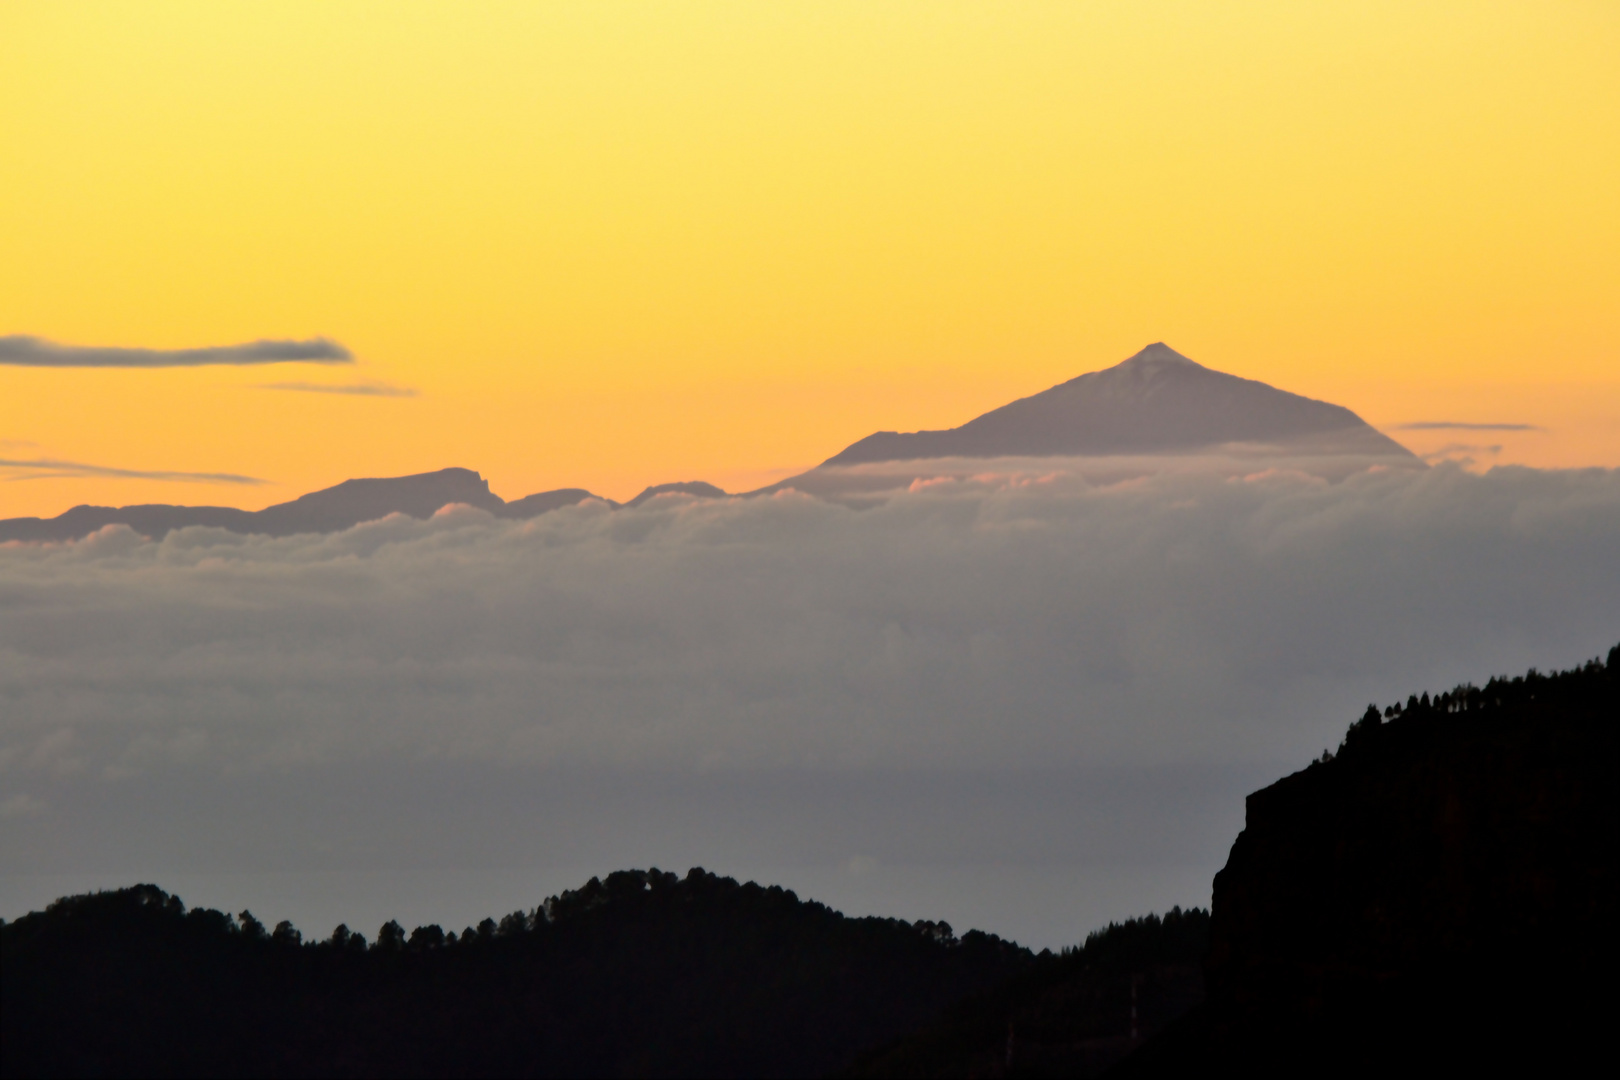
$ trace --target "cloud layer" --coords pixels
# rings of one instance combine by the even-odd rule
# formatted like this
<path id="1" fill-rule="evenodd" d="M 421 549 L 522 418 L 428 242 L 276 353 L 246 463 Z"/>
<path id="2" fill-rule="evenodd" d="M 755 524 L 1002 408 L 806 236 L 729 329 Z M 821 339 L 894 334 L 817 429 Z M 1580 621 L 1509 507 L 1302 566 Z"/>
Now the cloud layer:
<path id="1" fill-rule="evenodd" d="M 821 867 L 799 882 L 833 892 L 888 879 L 886 902 L 1049 942 L 1152 903 L 1208 900 L 1187 894 L 1223 861 L 1246 791 L 1332 746 L 1367 703 L 1532 665 L 1568 664 L 1620 639 L 1620 472 L 1372 471 L 1334 484 L 1291 472 L 1177 472 L 1100 486 L 1061 472 L 1037 479 L 980 476 L 910 490 L 863 511 L 786 493 L 771 498 L 703 501 L 665 496 L 629 511 L 592 501 L 518 524 L 451 507 L 430 521 L 388 519 L 325 537 L 251 538 L 198 528 L 172 533 L 161 544 L 112 526 L 85 542 L 0 547 L 0 801 L 22 810 L 0 822 L 7 874 L 112 866 L 417 869 L 421 882 L 451 865 Z M 959 879 L 968 865 L 1024 884 L 1025 925 L 1002 923 Z M 827 868 L 915 863 L 932 868 L 909 893 L 899 879 L 839 877 Z"/>
<path id="2" fill-rule="evenodd" d="M 215 365 L 254 365 L 287 362 L 334 364 L 352 363 L 355 359 L 348 349 L 339 343 L 323 337 L 301 340 L 261 340 L 241 344 L 172 350 L 140 348 L 66 345 L 27 335 L 0 336 L 0 365 L 61 368 L 155 368 Z"/>

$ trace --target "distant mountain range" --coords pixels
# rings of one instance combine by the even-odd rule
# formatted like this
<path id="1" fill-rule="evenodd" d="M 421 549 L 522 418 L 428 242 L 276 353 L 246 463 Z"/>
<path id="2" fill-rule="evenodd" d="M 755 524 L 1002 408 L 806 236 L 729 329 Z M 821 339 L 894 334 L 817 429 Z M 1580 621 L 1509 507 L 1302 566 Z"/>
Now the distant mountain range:
<path id="1" fill-rule="evenodd" d="M 62 541 L 80 538 L 111 524 L 125 524 L 144 536 L 160 539 L 171 530 L 193 526 L 216 527 L 239 533 L 279 536 L 339 531 L 395 513 L 426 519 L 448 504 L 467 504 L 506 519 L 526 519 L 594 496 L 584 489 L 560 489 L 532 495 L 509 503 L 490 491 L 488 483 L 477 472 L 463 468 L 448 468 L 434 472 L 395 478 L 355 479 L 256 512 L 222 507 L 154 504 L 120 507 L 78 506 L 51 520 L 29 517 L 0 520 L 0 541 Z"/>
<path id="2" fill-rule="evenodd" d="M 955 429 L 906 433 L 878 432 L 861 439 L 808 472 L 746 494 L 761 495 L 789 488 L 829 497 L 893 487 L 909 481 L 909 472 L 928 472 L 915 464 L 926 460 L 1067 457 L 1113 458 L 1203 453 L 1226 447 L 1248 454 L 1386 461 L 1419 468 L 1422 463 L 1401 445 L 1372 428 L 1350 410 L 1205 368 L 1158 342 L 1116 366 L 1082 376 L 984 414 Z M 52 519 L 28 517 L 0 520 L 0 541 L 71 541 L 113 523 L 157 539 L 174 529 L 200 525 L 273 536 L 338 531 L 397 512 L 425 519 L 447 504 L 466 504 L 506 519 L 525 519 L 597 496 L 582 488 L 556 489 L 508 502 L 491 492 L 487 481 L 471 469 L 452 468 L 396 478 L 354 479 L 260 511 L 156 504 L 119 507 L 78 506 Z M 724 498 L 726 491 L 700 480 L 651 486 L 622 506 L 635 507 L 662 493 Z M 875 476 L 871 467 L 900 462 L 906 475 Z"/>

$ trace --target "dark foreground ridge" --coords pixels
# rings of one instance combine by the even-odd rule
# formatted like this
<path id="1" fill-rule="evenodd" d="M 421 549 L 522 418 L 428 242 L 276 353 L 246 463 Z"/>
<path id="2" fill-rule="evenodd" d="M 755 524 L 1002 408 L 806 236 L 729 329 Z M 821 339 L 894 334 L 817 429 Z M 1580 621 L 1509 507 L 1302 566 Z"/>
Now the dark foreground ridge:
<path id="1" fill-rule="evenodd" d="M 1443 1074 L 1572 1074 L 1577 1063 L 1608 1057 L 1616 956 L 1617 872 L 1613 849 L 1617 816 L 1617 728 L 1620 724 L 1620 645 L 1606 659 L 1557 674 L 1502 678 L 1366 713 L 1350 730 L 1339 751 L 1249 797 L 1246 825 L 1214 883 L 1207 1005 L 1124 1064 L 1125 1076 L 1220 1075 L 1237 1069 L 1269 1075 L 1362 1075 L 1426 1067 Z"/>
<path id="2" fill-rule="evenodd" d="M 0 928 L 0 1074 L 30 1075 L 476 1076 L 1013 1076 L 1362 1075 L 1393 1072 L 1565 1074 L 1606 1052 L 1615 955 L 1616 726 L 1620 719 L 1620 644 L 1601 660 L 1553 676 L 1530 672 L 1366 712 L 1335 753 L 1249 797 L 1247 822 L 1214 886 L 1213 914 L 1179 910 L 1113 925 L 1057 957 L 940 923 L 848 918 L 791 893 L 703 873 L 623 872 L 459 934 L 387 923 L 372 944 L 340 926 L 327 941 L 306 944 L 286 922 L 269 932 L 251 916 L 190 909 L 152 885 L 67 899 Z"/>
<path id="3" fill-rule="evenodd" d="M 1616 728 L 1620 721 L 1620 645 L 1607 658 L 1564 673 L 1504 678 L 1367 712 L 1351 727 L 1339 751 L 1249 797 L 1247 824 L 1215 882 L 1213 916 L 1198 911 L 1131 921 L 1060 957 L 1044 956 L 999 988 L 957 1004 L 929 1027 L 858 1061 L 849 1074 L 868 1077 L 1370 1075 L 1430 1070 L 1436 1075 L 1574 1072 L 1573 1064 L 1605 1055 L 1611 1014 L 1617 886 L 1612 848 L 1616 817 Z"/>
<path id="4" fill-rule="evenodd" d="M 390 922 L 373 944 L 341 927 L 325 942 L 305 944 L 286 922 L 269 932 L 252 917 L 191 908 L 152 885 L 71 898 L 3 927 L 3 1071 L 5 1076 L 819 1076 L 838 1069 L 864 1050 L 914 1029 L 951 1002 L 995 985 L 1032 964 L 1028 951 L 978 931 L 956 938 L 948 924 L 848 917 L 789 893 L 693 870 L 684 877 L 653 871 L 620 873 L 457 935 L 432 925 L 409 932 Z"/>

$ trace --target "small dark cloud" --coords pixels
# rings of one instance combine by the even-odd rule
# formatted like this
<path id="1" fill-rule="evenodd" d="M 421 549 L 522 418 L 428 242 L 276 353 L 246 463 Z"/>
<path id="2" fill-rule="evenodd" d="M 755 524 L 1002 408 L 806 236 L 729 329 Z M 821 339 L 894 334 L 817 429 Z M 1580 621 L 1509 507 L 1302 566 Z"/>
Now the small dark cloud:
<path id="1" fill-rule="evenodd" d="M 182 482 L 259 485 L 268 481 L 239 474 L 133 470 L 51 459 L 20 460 L 0 458 L 0 468 L 21 470 L 20 474 L 8 478 L 13 480 L 73 477 L 98 477 L 143 479 Z"/>
<path id="2" fill-rule="evenodd" d="M 67 368 L 103 367 L 130 368 L 188 367 L 210 365 L 251 365 L 287 362 L 334 364 L 352 363 L 354 359 L 349 350 L 338 342 L 322 337 L 303 340 L 262 340 L 240 344 L 171 350 L 136 348 L 65 345 L 26 335 L 0 336 L 0 364 L 17 366 Z"/>
<path id="3" fill-rule="evenodd" d="M 1440 421 L 1421 421 L 1395 425 L 1394 430 L 1412 431 L 1433 430 L 1507 431 L 1543 431 L 1547 429 L 1537 425 L 1520 423 L 1483 423 Z"/>
<path id="4" fill-rule="evenodd" d="M 323 384 L 293 381 L 260 385 L 259 389 L 301 392 L 401 398 L 418 396 L 416 388 L 396 386 L 387 383 L 373 382 L 350 384 Z"/>

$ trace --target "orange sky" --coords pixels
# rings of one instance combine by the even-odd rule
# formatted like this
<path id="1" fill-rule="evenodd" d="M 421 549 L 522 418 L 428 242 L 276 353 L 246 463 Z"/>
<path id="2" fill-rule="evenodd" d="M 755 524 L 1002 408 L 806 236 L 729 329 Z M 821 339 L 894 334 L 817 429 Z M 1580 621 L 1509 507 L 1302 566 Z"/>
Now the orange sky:
<path id="1" fill-rule="evenodd" d="M 624 499 L 649 482 L 700 478 L 742 489 L 803 469 L 873 430 L 943 427 L 1164 340 L 1203 364 L 1346 405 L 1385 429 L 1417 420 L 1530 425 L 1530 430 L 1391 431 L 1413 449 L 1535 465 L 1620 465 L 1620 8 L 1606 0 L 1523 3 L 1131 2 L 1077 4 L 820 3 L 639 5 L 149 4 L 115 6 L 9 3 L 0 8 L 0 331 L 79 345 L 176 348 L 325 335 L 351 348 L 359 364 L 146 370 L 0 368 L 0 460 L 257 477 L 257 486 L 76 475 L 61 467 L 0 466 L 0 516 L 57 513 L 76 503 L 188 502 L 260 507 L 349 477 L 470 466 L 506 498 L 566 485 Z M 415 396 L 363 396 L 262 389 L 282 383 L 394 385 Z"/>

